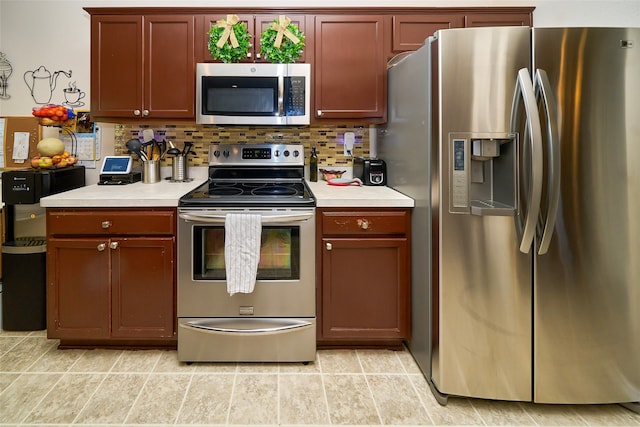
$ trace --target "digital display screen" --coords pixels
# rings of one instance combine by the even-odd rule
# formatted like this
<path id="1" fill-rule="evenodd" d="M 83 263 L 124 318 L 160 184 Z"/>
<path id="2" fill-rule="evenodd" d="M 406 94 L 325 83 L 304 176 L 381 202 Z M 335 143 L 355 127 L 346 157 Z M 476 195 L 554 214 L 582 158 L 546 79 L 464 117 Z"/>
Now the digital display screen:
<path id="1" fill-rule="evenodd" d="M 242 159 L 271 159 L 271 148 L 242 148 Z"/>
<path id="2" fill-rule="evenodd" d="M 131 166 L 132 158 L 129 156 L 106 156 L 102 168 L 101 173 L 120 174 L 125 174 L 131 172 Z"/>
<path id="3" fill-rule="evenodd" d="M 454 171 L 464 171 L 465 167 L 464 148 L 464 140 L 454 140 L 453 145 L 454 143 Z"/>

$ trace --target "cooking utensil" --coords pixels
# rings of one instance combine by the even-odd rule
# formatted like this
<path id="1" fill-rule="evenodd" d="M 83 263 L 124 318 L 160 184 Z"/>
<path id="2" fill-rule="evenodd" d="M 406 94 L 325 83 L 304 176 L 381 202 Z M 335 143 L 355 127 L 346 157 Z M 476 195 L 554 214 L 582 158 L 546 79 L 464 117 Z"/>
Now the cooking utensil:
<path id="1" fill-rule="evenodd" d="M 181 155 L 181 151 L 178 149 L 174 147 L 171 147 L 167 152 L 167 154 L 172 155 Z"/>
<path id="2" fill-rule="evenodd" d="M 128 148 L 129 152 L 136 154 L 141 160 L 145 161 L 148 159 L 146 155 L 142 150 L 142 144 L 139 139 L 129 139 L 124 145 Z"/>
<path id="3" fill-rule="evenodd" d="M 191 142 L 185 142 L 184 145 L 181 155 L 185 155 L 190 152 L 191 148 L 193 145 L 193 143 Z"/>
<path id="4" fill-rule="evenodd" d="M 148 159 L 153 160 L 157 160 L 157 159 L 154 153 L 156 143 L 154 135 L 154 131 L 151 129 L 143 129 L 143 139 L 146 152 Z"/>

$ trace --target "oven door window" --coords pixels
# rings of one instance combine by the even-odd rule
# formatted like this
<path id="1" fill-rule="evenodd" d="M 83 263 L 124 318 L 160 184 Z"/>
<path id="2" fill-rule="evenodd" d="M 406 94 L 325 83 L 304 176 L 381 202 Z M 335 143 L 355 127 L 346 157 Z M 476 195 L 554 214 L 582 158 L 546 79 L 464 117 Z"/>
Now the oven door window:
<path id="1" fill-rule="evenodd" d="M 299 227 L 293 226 L 263 226 L 261 240 L 260 259 L 257 274 L 257 280 L 298 280 L 300 276 L 300 248 Z M 194 234 L 193 245 L 193 280 L 222 280 L 226 279 L 224 250 L 225 230 L 223 226 L 196 226 L 192 229 Z"/>
<path id="2" fill-rule="evenodd" d="M 216 77 L 210 76 L 202 78 L 203 114 L 208 115 L 259 116 L 272 116 L 278 114 L 278 79 L 274 77 Z"/>

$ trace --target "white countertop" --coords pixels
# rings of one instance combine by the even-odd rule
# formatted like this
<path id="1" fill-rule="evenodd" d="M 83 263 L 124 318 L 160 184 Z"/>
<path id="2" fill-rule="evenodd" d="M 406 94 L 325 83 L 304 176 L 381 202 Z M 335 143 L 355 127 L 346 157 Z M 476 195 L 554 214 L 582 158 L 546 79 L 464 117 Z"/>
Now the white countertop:
<path id="1" fill-rule="evenodd" d="M 343 186 L 330 185 L 325 181 L 320 181 L 316 182 L 308 182 L 311 190 L 315 196 L 317 201 L 317 207 L 414 207 L 414 200 L 386 186 L 359 186 L 355 185 Z"/>
<path id="2" fill-rule="evenodd" d="M 179 198 L 205 182 L 207 178 L 202 178 L 187 182 L 177 183 L 164 179 L 160 182 L 152 184 L 144 184 L 140 182 L 124 185 L 100 185 L 94 184 L 42 198 L 39 203 L 46 208 L 62 207 L 73 208 L 146 207 L 177 207 Z M 317 200 L 317 207 L 414 207 L 414 200 L 386 186 L 338 186 L 328 185 L 326 181 L 308 182 L 308 183 Z"/>
<path id="3" fill-rule="evenodd" d="M 147 184 L 140 182 L 123 185 L 102 185 L 94 184 L 65 192 L 41 198 L 40 205 L 47 208 L 58 207 L 83 208 L 88 207 L 177 207 L 179 198 L 200 185 L 207 179 L 195 179 L 189 182 L 174 182 L 164 179 L 157 183 Z"/>

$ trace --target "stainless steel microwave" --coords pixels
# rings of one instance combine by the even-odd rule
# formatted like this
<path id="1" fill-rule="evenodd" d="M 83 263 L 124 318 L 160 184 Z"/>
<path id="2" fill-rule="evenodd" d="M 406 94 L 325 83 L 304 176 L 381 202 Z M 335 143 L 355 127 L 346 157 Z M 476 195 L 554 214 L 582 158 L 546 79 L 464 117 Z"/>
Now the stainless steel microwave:
<path id="1" fill-rule="evenodd" d="M 264 125 L 310 125 L 310 64 L 278 64 L 244 63 L 225 64 L 219 63 L 198 63 L 196 70 L 196 123 L 201 124 Z"/>

